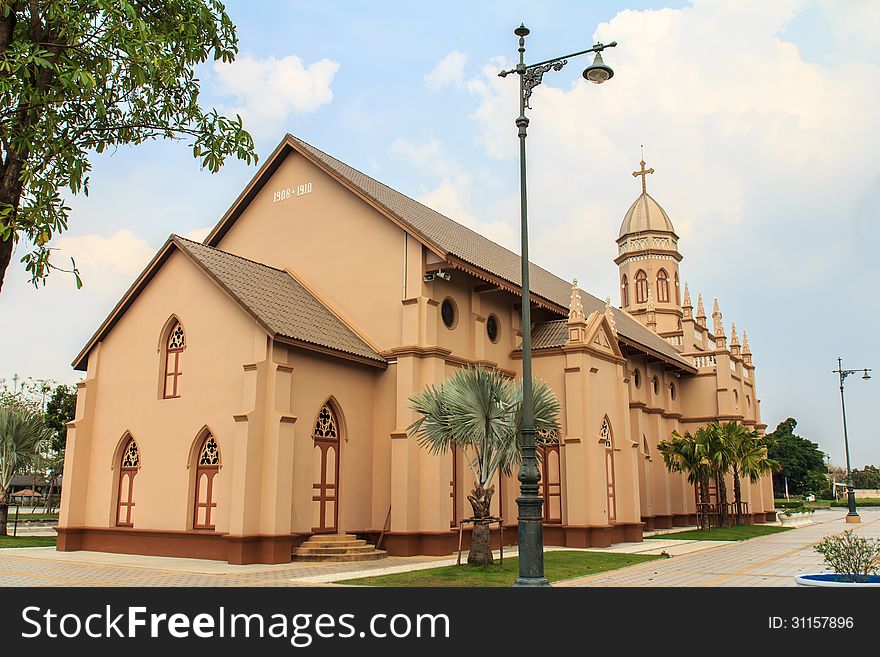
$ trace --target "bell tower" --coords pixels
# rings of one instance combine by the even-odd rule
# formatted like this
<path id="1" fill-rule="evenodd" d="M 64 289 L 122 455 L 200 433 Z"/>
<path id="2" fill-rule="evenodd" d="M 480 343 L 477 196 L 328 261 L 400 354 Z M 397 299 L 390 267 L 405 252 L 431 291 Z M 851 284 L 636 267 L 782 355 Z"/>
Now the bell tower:
<path id="1" fill-rule="evenodd" d="M 654 168 L 647 168 L 643 159 L 639 170 L 632 173 L 633 177 L 641 177 L 641 192 L 625 214 L 617 240 L 618 252 L 615 262 L 618 266 L 621 295 L 621 307 L 641 322 L 660 334 L 679 330 L 682 316 L 679 265 L 682 258 L 678 250 L 678 237 L 666 212 L 646 191 L 646 176 L 654 173 Z"/>

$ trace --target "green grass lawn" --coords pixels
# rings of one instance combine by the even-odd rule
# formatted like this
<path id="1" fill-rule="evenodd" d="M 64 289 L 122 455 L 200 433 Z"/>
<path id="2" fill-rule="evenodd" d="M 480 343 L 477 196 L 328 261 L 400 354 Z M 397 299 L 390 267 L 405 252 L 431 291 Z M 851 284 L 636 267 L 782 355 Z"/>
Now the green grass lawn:
<path id="1" fill-rule="evenodd" d="M 794 528 L 768 525 L 744 525 L 725 528 L 714 528 L 708 531 L 702 530 L 693 530 L 656 535 L 644 538 L 649 539 L 671 540 L 707 540 L 730 541 L 742 541 L 761 536 L 787 531 Z"/>
<path id="2" fill-rule="evenodd" d="M 56 536 L 0 536 L 0 548 L 36 547 L 56 546 Z"/>
<path id="3" fill-rule="evenodd" d="M 503 566 L 496 561 L 492 566 L 449 566 L 410 572 L 346 580 L 342 583 L 352 585 L 394 587 L 511 587 L 518 574 L 518 557 L 504 558 Z M 661 558 L 655 555 L 643 555 L 572 551 L 550 551 L 545 554 L 545 575 L 552 582 L 608 571 Z"/>
<path id="4" fill-rule="evenodd" d="M 58 520 L 58 513 L 28 513 L 20 512 L 18 516 L 18 522 L 21 523 L 25 521 L 37 521 Z M 8 521 L 10 524 L 14 521 L 15 515 L 15 511 L 9 512 Z"/>
<path id="5" fill-rule="evenodd" d="M 856 498 L 856 506 L 875 507 L 880 505 L 880 498 Z M 848 500 L 844 499 L 845 500 L 835 501 L 830 505 L 834 507 L 848 507 Z"/>

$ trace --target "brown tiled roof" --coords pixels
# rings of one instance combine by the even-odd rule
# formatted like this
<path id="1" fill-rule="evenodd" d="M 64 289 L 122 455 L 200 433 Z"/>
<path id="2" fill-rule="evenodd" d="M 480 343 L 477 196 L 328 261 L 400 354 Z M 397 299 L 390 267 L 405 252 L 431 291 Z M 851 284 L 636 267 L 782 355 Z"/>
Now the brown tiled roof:
<path id="1" fill-rule="evenodd" d="M 567 320 L 561 319 L 542 322 L 535 324 L 532 330 L 532 345 L 533 349 L 539 349 L 557 347 L 561 347 L 567 342 L 568 336 Z"/>
<path id="2" fill-rule="evenodd" d="M 359 171 L 292 135 L 287 135 L 287 139 L 380 205 L 441 250 L 517 286 L 521 285 L 521 259 L 519 255 Z M 682 358 L 665 340 L 621 310 L 614 308 L 613 313 L 619 335 L 660 355 L 690 370 L 694 367 Z M 571 293 L 571 283 L 530 262 L 530 292 L 567 309 Z M 587 315 L 594 311 L 604 312 L 604 302 L 586 292 L 581 291 L 582 302 Z"/>
<path id="3" fill-rule="evenodd" d="M 380 363 L 386 362 L 382 357 L 320 301 L 287 272 L 174 235 L 171 239 L 226 290 L 239 303 L 274 335 L 353 355 Z"/>

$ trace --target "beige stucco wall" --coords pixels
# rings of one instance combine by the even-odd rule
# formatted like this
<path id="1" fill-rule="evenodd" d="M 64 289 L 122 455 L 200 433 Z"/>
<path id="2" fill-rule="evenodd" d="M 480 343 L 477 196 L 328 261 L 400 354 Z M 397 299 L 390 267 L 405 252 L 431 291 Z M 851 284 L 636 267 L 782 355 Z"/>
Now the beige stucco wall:
<path id="1" fill-rule="evenodd" d="M 65 479 L 76 494 L 62 505 L 61 526 L 114 526 L 117 466 L 115 459 L 123 435 L 128 431 L 138 443 L 142 466 L 135 479 L 134 526 L 181 530 L 192 527 L 189 459 L 194 441 L 202 428 L 208 426 L 219 444 L 223 463 L 215 483 L 218 489 L 217 531 L 228 530 L 230 487 L 229 464 L 234 458 L 234 413 L 243 411 L 242 366 L 259 358 L 265 349 L 266 333 L 243 312 L 184 255 L 176 251 L 92 355 L 87 380 L 94 379 L 100 383 L 91 387 L 88 413 L 78 410 L 77 416 L 89 424 L 86 432 L 75 426 L 67 450 L 73 459 L 65 465 Z M 161 399 L 162 367 L 160 349 L 162 331 L 172 313 L 178 317 L 186 331 L 187 347 L 182 356 L 181 398 Z"/>

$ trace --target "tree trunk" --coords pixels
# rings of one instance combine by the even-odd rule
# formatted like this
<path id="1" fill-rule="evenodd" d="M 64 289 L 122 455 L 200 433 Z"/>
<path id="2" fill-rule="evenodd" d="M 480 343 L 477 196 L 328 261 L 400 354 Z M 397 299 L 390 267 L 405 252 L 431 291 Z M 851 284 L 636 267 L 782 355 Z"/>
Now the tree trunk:
<path id="1" fill-rule="evenodd" d="M 709 517 L 709 512 L 708 505 L 709 497 L 708 474 L 704 473 L 700 475 L 700 497 L 702 503 L 700 515 L 700 528 L 707 531 L 711 529 Z"/>
<path id="2" fill-rule="evenodd" d="M 741 485 L 739 476 L 738 467 L 734 464 L 733 471 L 734 493 L 735 502 L 736 524 L 740 525 L 744 524 L 742 510 L 742 502 Z"/>
<path id="3" fill-rule="evenodd" d="M 468 565 L 491 565 L 493 562 L 490 534 L 490 523 L 486 521 L 478 521 L 474 523 L 471 539 L 471 543 L 468 558 Z"/>
<path id="4" fill-rule="evenodd" d="M 726 482 L 723 475 L 716 478 L 719 496 L 720 516 L 720 523 L 722 527 L 729 527 L 729 518 L 727 506 L 727 493 Z"/>
<path id="5" fill-rule="evenodd" d="M 7 491 L 0 488 L 0 536 L 7 536 L 8 508 L 8 496 Z"/>

